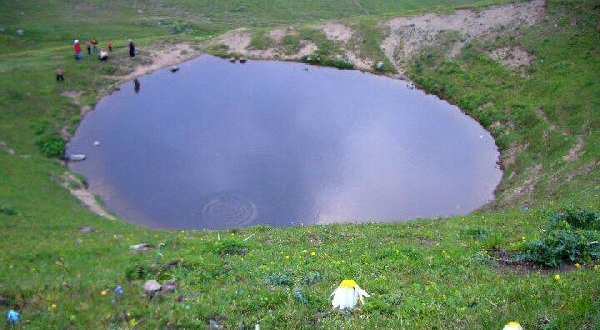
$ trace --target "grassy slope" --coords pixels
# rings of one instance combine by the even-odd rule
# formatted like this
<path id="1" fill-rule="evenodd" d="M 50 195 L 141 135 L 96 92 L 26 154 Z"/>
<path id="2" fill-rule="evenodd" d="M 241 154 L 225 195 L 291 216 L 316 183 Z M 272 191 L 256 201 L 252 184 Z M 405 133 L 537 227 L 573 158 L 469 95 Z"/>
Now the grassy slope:
<path id="1" fill-rule="evenodd" d="M 79 110 L 58 94 L 64 90 L 85 90 L 87 103 L 93 104 L 100 89 L 108 88 L 111 81 L 98 75 L 107 67 L 91 59 L 75 63 L 71 58 L 70 46 L 58 46 L 57 39 L 71 38 L 69 22 L 47 31 L 41 28 L 47 25 L 36 2 L 21 1 L 17 8 L 0 7 L 1 18 L 11 30 L 21 24 L 8 13 L 26 11 L 32 25 L 39 24 L 39 32 L 25 39 L 32 47 L 25 49 L 19 38 L 0 34 L 3 53 L 0 58 L 0 139 L 18 154 L 0 153 L 0 206 L 9 206 L 17 214 L 0 213 L 3 230 L 0 248 L 0 295 L 9 299 L 0 311 L 18 307 L 28 328 L 125 328 L 132 319 L 140 322 L 138 328 L 189 328 L 206 326 L 212 320 L 229 328 L 260 322 L 264 328 L 499 328 L 509 320 L 519 320 L 526 328 L 591 329 L 600 326 L 599 304 L 600 278 L 590 265 L 563 274 L 558 282 L 552 277 L 560 271 L 521 273 L 503 269 L 480 252 L 489 247 L 517 247 L 523 236 L 529 239 L 538 236 L 543 213 L 508 210 L 446 219 L 394 224 L 337 225 L 277 229 L 260 226 L 239 231 L 221 232 L 222 241 L 218 241 L 214 231 L 151 231 L 120 222 L 107 221 L 87 212 L 55 182 L 65 168 L 40 156 L 33 141 L 77 122 Z M 536 147 L 523 153 L 516 172 L 540 161 L 548 178 L 566 166 L 581 166 L 598 157 L 597 90 L 598 37 L 588 23 L 583 31 L 564 24 L 559 31 L 535 28 L 498 42 L 517 43 L 546 61 L 534 64 L 530 78 L 524 81 L 482 56 L 488 44 L 475 44 L 452 64 L 424 54 L 421 76 L 426 87 L 442 84 L 456 86 L 455 94 L 443 93 L 458 102 L 462 96 L 487 96 L 502 109 L 519 101 L 529 112 L 541 104 L 549 121 L 568 134 L 568 142 L 545 145 L 543 122 L 524 122 L 522 129 L 510 130 L 510 142 L 530 141 Z M 134 2 L 105 2 L 104 11 L 92 6 L 81 16 L 115 21 L 110 37 L 164 35 L 171 30 L 141 25 L 132 12 Z M 589 173 L 574 177 L 570 184 L 552 193 L 551 209 L 568 202 L 599 211 L 597 167 Z M 373 295 L 362 310 L 344 314 L 330 312 L 328 296 L 342 278 L 353 278 Z M 180 283 L 176 294 L 149 300 L 141 295 L 141 278 L 167 279 L 173 277 Z M 586 140 L 584 155 L 572 165 L 560 161 L 578 134 Z M 161 252 L 129 253 L 128 245 L 142 242 L 166 244 Z M 254 7 L 241 14 L 230 8 L 221 9 L 221 17 L 241 25 L 234 17 L 261 17 Z M 312 9 L 274 16 L 271 25 L 280 19 L 294 21 L 313 16 Z M 153 2 L 142 9 L 145 13 L 187 8 L 188 12 L 201 7 L 161 6 Z M 58 64 L 66 66 L 67 82 L 57 85 L 53 80 L 53 70 Z M 68 10 L 56 1 L 46 8 L 57 17 Z M 553 182 L 545 181 L 532 193 L 543 195 Z M 87 225 L 97 228 L 93 234 L 80 234 L 76 228 Z M 125 287 L 125 295 L 115 297 L 111 290 L 118 284 Z M 81 34 L 92 34 L 96 25 L 81 26 Z M 510 111 L 504 121 L 519 119 Z M 364 14 L 357 10 L 348 11 L 347 16 Z M 228 249 L 245 253 L 224 254 Z M 513 186 L 525 180 L 517 176 Z M 246 243 L 242 239 L 255 233 Z M 546 317 L 550 324 L 539 322 Z"/>

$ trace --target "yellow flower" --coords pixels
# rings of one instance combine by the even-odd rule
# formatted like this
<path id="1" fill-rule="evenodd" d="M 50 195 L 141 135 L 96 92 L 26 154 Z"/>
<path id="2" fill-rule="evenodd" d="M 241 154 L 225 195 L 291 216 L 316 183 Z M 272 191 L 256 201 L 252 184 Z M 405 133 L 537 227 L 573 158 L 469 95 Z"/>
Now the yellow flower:
<path id="1" fill-rule="evenodd" d="M 52 311 L 53 310 L 57 309 L 57 305 L 53 303 L 51 306 Z"/>
<path id="2" fill-rule="evenodd" d="M 102 296 L 104 296 L 108 293 L 107 292 L 106 290 L 102 290 L 101 293 Z"/>
<path id="3" fill-rule="evenodd" d="M 557 282 L 558 281 L 560 280 L 560 274 L 556 274 L 555 276 L 554 274 L 554 278 Z"/>
<path id="4" fill-rule="evenodd" d="M 340 310 L 353 308 L 356 304 L 359 301 L 364 304 L 364 297 L 370 297 L 370 295 L 364 290 L 359 287 L 357 283 L 353 280 L 343 280 L 335 291 L 330 295 L 334 297 L 332 303 L 333 308 L 339 308 Z"/>
<path id="5" fill-rule="evenodd" d="M 314 252 L 313 250 L 310 254 L 311 256 L 315 256 L 316 254 L 315 250 Z"/>
<path id="6" fill-rule="evenodd" d="M 289 260 L 290 258 L 289 254 L 288 256 L 287 254 L 285 257 L 286 260 Z"/>
<path id="7" fill-rule="evenodd" d="M 581 266 L 579 263 L 575 263 L 575 267 L 578 268 L 582 267 Z"/>
<path id="8" fill-rule="evenodd" d="M 510 322 L 504 326 L 503 330 L 523 330 L 523 329 L 519 323 L 517 322 Z"/>

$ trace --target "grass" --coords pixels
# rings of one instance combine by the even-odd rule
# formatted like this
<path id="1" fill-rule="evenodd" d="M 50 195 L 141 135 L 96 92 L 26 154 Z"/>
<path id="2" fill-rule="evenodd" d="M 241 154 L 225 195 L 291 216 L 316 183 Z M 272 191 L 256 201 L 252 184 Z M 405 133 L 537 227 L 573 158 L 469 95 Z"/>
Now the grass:
<path id="1" fill-rule="evenodd" d="M 15 150 L 15 154 L 0 150 L 0 223 L 3 227 L 0 248 L 0 293 L 0 313 L 14 308 L 22 314 L 18 328 L 128 329 L 251 328 L 259 322 L 263 329 L 364 329 L 381 328 L 408 329 L 499 329 L 509 321 L 518 321 L 527 329 L 597 329 L 600 325 L 600 273 L 597 260 L 585 261 L 579 269 L 564 259 L 556 268 L 513 269 L 489 256 L 488 251 L 495 249 L 517 250 L 524 242 L 542 240 L 549 213 L 567 207 L 598 212 L 600 205 L 598 120 L 600 60 L 592 1 L 548 1 L 549 21 L 490 40 L 474 40 L 455 60 L 442 57 L 442 47 L 428 49 L 414 59 L 408 72 L 417 83 L 459 105 L 491 130 L 506 158 L 510 150 L 518 150 L 514 161 L 506 166 L 498 202 L 487 210 L 463 216 L 387 224 L 352 224 L 280 228 L 261 226 L 223 231 L 156 231 L 119 221 L 109 221 L 91 213 L 58 184 L 65 166 L 44 156 L 36 141 L 75 128 L 81 119 L 80 108 L 60 93 L 67 91 L 82 91 L 81 103 L 91 106 L 117 82 L 106 73 L 127 74 L 138 63 L 127 58 L 124 39 L 134 37 L 140 50 L 157 42 L 204 39 L 217 32 L 243 26 L 260 27 L 344 17 L 359 30 L 356 46 L 365 57 L 376 59 L 380 51 L 372 39 L 381 40 L 383 32 L 376 30 L 376 18 L 408 11 L 439 10 L 482 2 L 420 1 L 304 2 L 274 1 L 243 2 L 167 1 L 157 2 L 89 1 L 79 6 L 55 0 L 44 5 L 32 0 L 0 3 L 0 21 L 6 32 L 0 35 L 0 148 Z M 95 36 L 102 42 L 111 38 L 115 43 L 115 58 L 127 59 L 106 64 L 88 57 L 78 63 L 72 59 L 70 42 L 75 30 L 80 39 Z M 360 309 L 341 313 L 330 309 L 329 295 L 343 278 L 351 278 L 372 295 Z M 525 77 L 490 60 L 488 52 L 503 45 L 518 46 L 536 56 Z M 177 291 L 150 299 L 141 293 L 144 279 L 169 280 L 177 279 Z M 320 45 L 320 49 L 335 57 L 339 49 L 318 32 L 302 26 L 299 35 Z M 571 162 L 563 159 L 580 139 L 585 142 L 580 156 Z M 57 65 L 64 66 L 66 82 L 57 85 L 53 73 Z M 129 250 L 130 245 L 149 242 L 155 249 L 137 253 Z M 270 45 L 264 33 L 254 41 L 258 49 Z M 93 226 L 93 233 L 80 233 L 79 227 Z M 514 198 L 512 192 L 523 187 L 527 193 Z M 123 295 L 113 292 L 118 284 L 124 288 Z M 26 30 L 23 36 L 13 34 L 19 28 Z M 569 24 L 574 17 L 581 23 L 575 26 Z M 215 51 L 228 52 L 215 45 Z"/>

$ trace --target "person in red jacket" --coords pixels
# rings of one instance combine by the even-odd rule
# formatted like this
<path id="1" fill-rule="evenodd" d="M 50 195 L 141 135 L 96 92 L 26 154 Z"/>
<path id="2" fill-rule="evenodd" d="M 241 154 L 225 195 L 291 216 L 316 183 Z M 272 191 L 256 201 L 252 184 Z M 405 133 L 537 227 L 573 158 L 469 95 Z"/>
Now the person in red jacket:
<path id="1" fill-rule="evenodd" d="M 81 46 L 79 42 L 80 41 L 76 39 L 75 41 L 74 39 L 74 46 L 75 58 L 78 60 L 82 58 L 81 51 Z"/>

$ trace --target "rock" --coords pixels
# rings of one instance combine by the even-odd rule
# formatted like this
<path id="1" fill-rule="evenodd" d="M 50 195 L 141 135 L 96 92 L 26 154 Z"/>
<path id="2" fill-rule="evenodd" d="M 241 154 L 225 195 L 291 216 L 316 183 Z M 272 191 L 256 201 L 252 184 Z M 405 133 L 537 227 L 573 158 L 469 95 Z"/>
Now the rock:
<path id="1" fill-rule="evenodd" d="M 236 58 L 234 57 L 230 57 L 229 61 L 232 63 L 235 63 L 236 62 Z"/>
<path id="2" fill-rule="evenodd" d="M 166 292 L 173 292 L 176 290 L 177 286 L 177 281 L 173 279 L 174 280 L 169 280 L 164 282 L 162 286 L 162 290 Z"/>
<path id="3" fill-rule="evenodd" d="M 4 33 L 5 32 L 5 28 L 4 27 L 0 27 L 0 33 Z"/>
<path id="4" fill-rule="evenodd" d="M 378 70 L 382 70 L 384 66 L 384 63 L 382 61 L 378 61 L 376 64 L 376 69 Z"/>
<path id="5" fill-rule="evenodd" d="M 145 282 L 143 286 L 143 289 L 145 293 L 152 296 L 153 295 L 160 291 L 162 287 L 156 280 L 149 280 Z"/>
<path id="6" fill-rule="evenodd" d="M 80 233 L 87 234 L 91 233 L 96 230 L 93 227 L 89 226 L 83 226 L 78 229 Z"/>
<path id="7" fill-rule="evenodd" d="M 137 12 L 139 14 L 143 14 L 144 13 L 143 10 L 138 9 Z"/>
<path id="8" fill-rule="evenodd" d="M 95 142 L 94 140 L 94 144 L 93 142 L 94 146 L 100 146 L 100 142 L 96 140 Z"/>
<path id="9" fill-rule="evenodd" d="M 139 243 L 141 244 L 131 245 L 130 245 L 129 249 L 138 252 L 148 251 L 152 249 L 153 248 L 152 245 L 151 245 L 147 243 Z"/>
<path id="10" fill-rule="evenodd" d="M 170 72 L 174 73 L 178 71 L 179 71 L 180 68 L 177 66 L 173 66 L 170 68 Z"/>
<path id="11" fill-rule="evenodd" d="M 243 57 L 239 57 L 241 58 L 239 60 L 241 64 L 246 63 L 247 59 Z"/>
<path id="12" fill-rule="evenodd" d="M 8 298 L 4 296 L 1 296 L 0 294 L 0 306 L 6 306 L 8 302 Z"/>
<path id="13" fill-rule="evenodd" d="M 24 30 L 22 29 L 18 29 L 17 31 L 16 29 L 16 34 L 21 36 L 24 35 Z"/>

